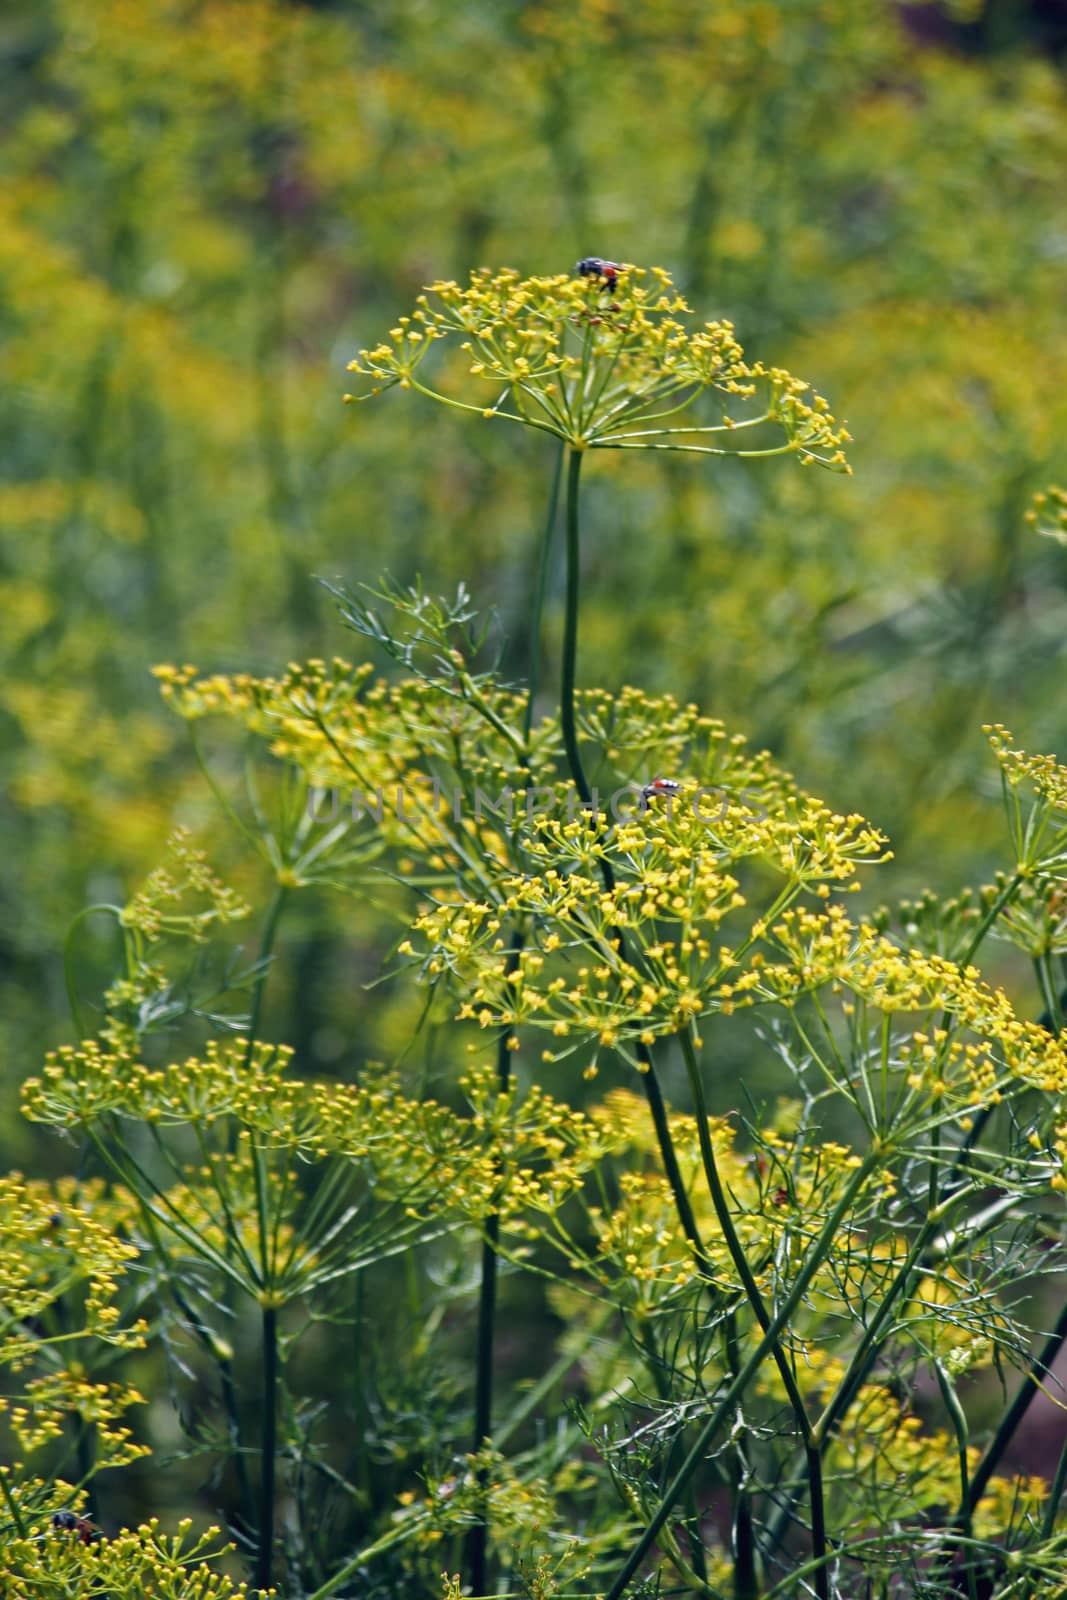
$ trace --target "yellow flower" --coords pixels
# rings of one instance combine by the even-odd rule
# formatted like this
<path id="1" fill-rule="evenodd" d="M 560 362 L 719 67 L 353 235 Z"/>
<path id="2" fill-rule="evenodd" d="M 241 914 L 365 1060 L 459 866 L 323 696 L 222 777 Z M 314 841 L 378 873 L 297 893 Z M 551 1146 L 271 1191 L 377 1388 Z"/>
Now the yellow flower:
<path id="1" fill-rule="evenodd" d="M 452 281 L 435 282 L 381 344 L 361 352 L 348 369 L 372 381 L 365 399 L 392 387 L 409 388 L 454 407 L 489 418 L 500 417 L 554 434 L 576 448 L 671 449 L 710 455 L 765 455 L 795 452 L 803 464 L 818 463 L 834 471 L 849 471 L 842 449 L 850 437 L 831 415 L 826 401 L 785 370 L 747 362 L 730 321 L 685 323 L 689 309 L 664 270 L 625 266 L 614 281 L 595 275 L 555 275 L 522 279 L 514 269 L 476 271 L 465 288 Z M 435 344 L 458 336 L 470 377 L 497 390 L 494 402 L 468 401 L 431 385 L 421 370 Z M 690 422 L 685 414 L 699 397 L 713 392 L 724 402 L 712 420 Z M 751 451 L 738 444 L 739 432 L 758 429 Z"/>

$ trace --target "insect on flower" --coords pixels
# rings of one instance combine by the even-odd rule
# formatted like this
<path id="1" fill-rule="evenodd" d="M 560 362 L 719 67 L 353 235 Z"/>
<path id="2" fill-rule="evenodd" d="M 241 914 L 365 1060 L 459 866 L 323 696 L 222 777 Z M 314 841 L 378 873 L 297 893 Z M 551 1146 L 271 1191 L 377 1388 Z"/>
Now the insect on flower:
<path id="1" fill-rule="evenodd" d="M 617 285 L 618 276 L 626 271 L 625 266 L 594 256 L 583 258 L 577 262 L 575 270 L 579 276 L 601 279 L 608 291 L 614 292 Z"/>
<path id="2" fill-rule="evenodd" d="M 682 785 L 678 780 L 658 777 L 641 789 L 640 796 L 643 809 L 647 808 L 649 801 L 656 796 L 665 796 L 672 797 L 681 791 Z"/>
<path id="3" fill-rule="evenodd" d="M 79 1541 L 87 1546 L 101 1537 L 100 1531 L 88 1518 L 82 1517 L 69 1510 L 60 1510 L 52 1515 L 51 1522 L 53 1529 L 62 1532 L 76 1533 Z"/>

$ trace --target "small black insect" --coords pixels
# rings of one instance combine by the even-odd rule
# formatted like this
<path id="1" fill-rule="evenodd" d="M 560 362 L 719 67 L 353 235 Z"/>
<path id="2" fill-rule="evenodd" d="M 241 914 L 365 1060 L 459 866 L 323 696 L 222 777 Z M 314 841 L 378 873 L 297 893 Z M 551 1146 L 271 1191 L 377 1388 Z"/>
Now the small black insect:
<path id="1" fill-rule="evenodd" d="M 581 276 L 601 279 L 610 293 L 615 291 L 619 275 L 625 272 L 625 266 L 594 256 L 579 259 L 575 269 L 576 273 Z"/>

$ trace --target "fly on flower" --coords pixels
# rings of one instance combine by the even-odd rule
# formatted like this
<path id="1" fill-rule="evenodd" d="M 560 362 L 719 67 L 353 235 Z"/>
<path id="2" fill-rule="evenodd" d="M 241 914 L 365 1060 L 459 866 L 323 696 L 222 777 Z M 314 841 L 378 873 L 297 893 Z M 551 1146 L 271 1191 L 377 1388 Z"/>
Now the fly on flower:
<path id="1" fill-rule="evenodd" d="M 614 293 L 619 275 L 625 272 L 625 266 L 594 256 L 583 258 L 577 262 L 575 270 L 579 276 L 601 279 L 608 291 Z"/>

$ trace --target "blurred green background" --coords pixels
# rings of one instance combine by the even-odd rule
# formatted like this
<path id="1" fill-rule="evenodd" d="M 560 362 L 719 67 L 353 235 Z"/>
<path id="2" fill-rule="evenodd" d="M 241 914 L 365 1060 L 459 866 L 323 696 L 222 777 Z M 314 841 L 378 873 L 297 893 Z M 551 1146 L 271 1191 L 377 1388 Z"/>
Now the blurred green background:
<path id="1" fill-rule="evenodd" d="M 835 808 L 862 810 L 891 834 L 898 859 L 879 879 L 882 895 L 982 877 L 1003 859 L 993 773 L 979 725 L 1002 719 L 1029 749 L 1063 749 L 1067 555 L 1023 521 L 1032 493 L 1067 473 L 1066 7 L 999 0 L 950 6 L 847 0 L 181 0 L 9 0 L 0 19 L 0 719 L 0 1145 L 19 1156 L 29 1137 L 14 1113 L 17 1084 L 70 1029 L 60 953 L 69 919 L 87 902 L 120 898 L 156 862 L 173 821 L 187 821 L 250 893 L 257 888 L 199 776 L 183 728 L 161 707 L 149 668 L 160 660 L 267 673 L 302 655 L 358 654 L 315 576 L 355 583 L 388 574 L 444 591 L 466 577 L 480 603 L 497 607 L 506 668 L 524 661 L 526 600 L 553 459 L 538 437 L 480 427 L 397 393 L 369 407 L 342 409 L 346 360 L 382 335 L 426 282 L 486 264 L 553 273 L 587 252 L 670 269 L 700 315 L 731 318 L 748 352 L 810 378 L 853 429 L 850 480 L 794 467 L 599 455 L 588 472 L 581 682 L 672 690 L 768 745 Z M 365 1053 L 394 1054 L 404 1029 L 363 994 L 383 958 L 379 932 L 353 908 L 308 900 L 286 926 L 267 1030 L 296 1044 L 301 1072 L 345 1071 Z M 109 970 L 111 934 L 86 923 L 75 961 L 86 996 Z M 559 630 L 559 589 L 553 586 L 548 627 Z"/>

